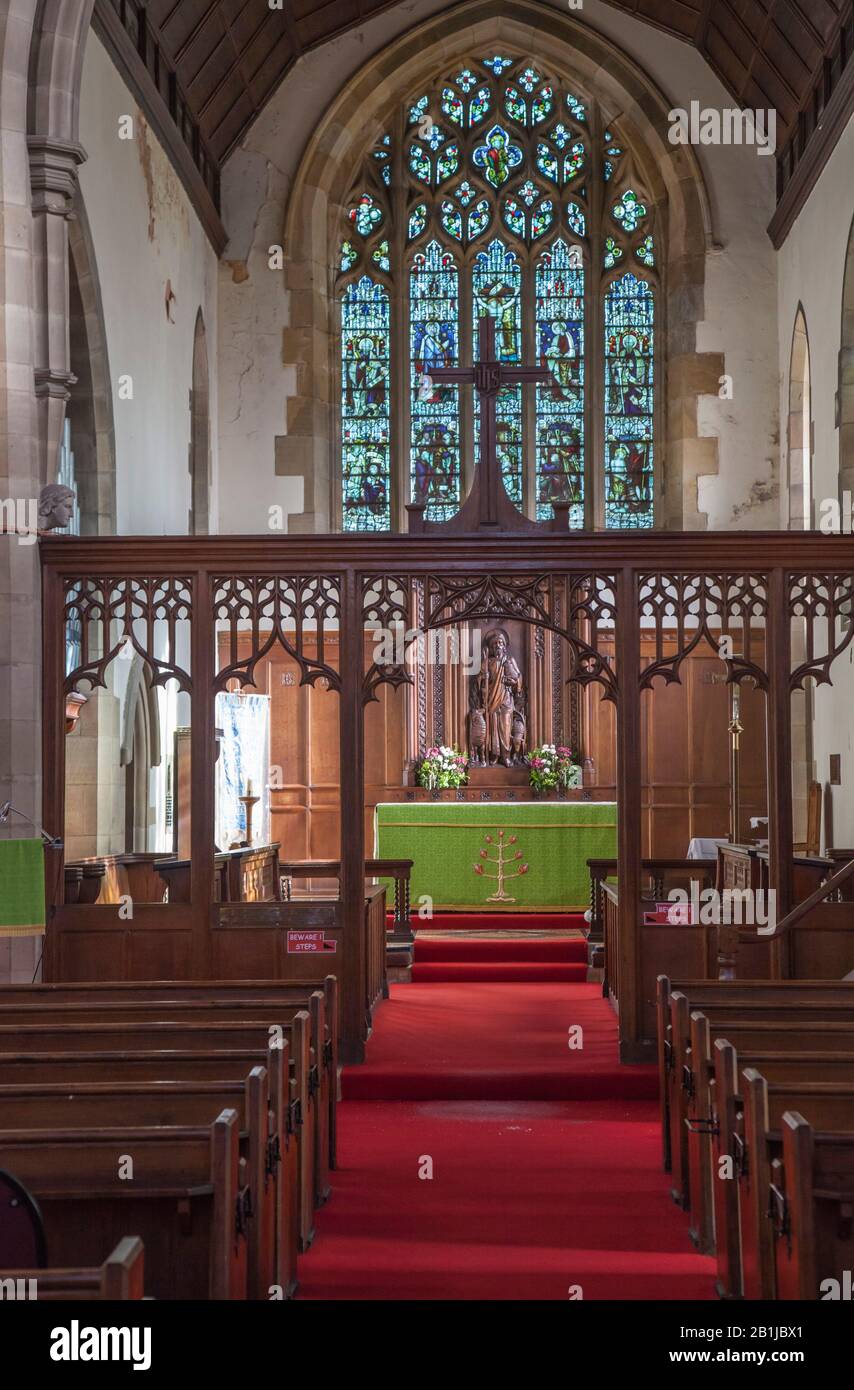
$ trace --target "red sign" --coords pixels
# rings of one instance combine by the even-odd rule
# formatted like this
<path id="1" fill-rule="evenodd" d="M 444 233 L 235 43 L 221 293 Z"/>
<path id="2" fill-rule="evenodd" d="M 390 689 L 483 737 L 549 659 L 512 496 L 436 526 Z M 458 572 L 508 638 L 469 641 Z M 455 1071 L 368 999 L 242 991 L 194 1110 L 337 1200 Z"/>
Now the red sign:
<path id="1" fill-rule="evenodd" d="M 696 924 L 693 903 L 668 901 L 664 903 L 656 902 L 654 911 L 645 911 L 643 919 L 645 925 L 683 925 Z"/>
<path id="2" fill-rule="evenodd" d="M 322 929 L 301 931 L 295 930 L 287 931 L 287 950 L 288 954 L 297 953 L 306 953 L 337 952 L 337 942 L 326 938 Z"/>

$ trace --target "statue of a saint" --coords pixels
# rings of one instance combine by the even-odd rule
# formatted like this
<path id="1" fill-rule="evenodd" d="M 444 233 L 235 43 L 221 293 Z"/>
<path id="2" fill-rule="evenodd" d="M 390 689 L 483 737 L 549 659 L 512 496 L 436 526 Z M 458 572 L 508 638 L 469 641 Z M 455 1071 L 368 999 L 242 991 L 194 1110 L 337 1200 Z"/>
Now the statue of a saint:
<path id="1" fill-rule="evenodd" d="M 509 649 L 509 640 L 505 629 L 495 628 L 485 633 L 483 639 L 481 669 L 470 678 L 468 728 L 469 754 L 471 761 L 508 766 L 524 760 L 525 731 L 523 682 L 521 672 Z"/>

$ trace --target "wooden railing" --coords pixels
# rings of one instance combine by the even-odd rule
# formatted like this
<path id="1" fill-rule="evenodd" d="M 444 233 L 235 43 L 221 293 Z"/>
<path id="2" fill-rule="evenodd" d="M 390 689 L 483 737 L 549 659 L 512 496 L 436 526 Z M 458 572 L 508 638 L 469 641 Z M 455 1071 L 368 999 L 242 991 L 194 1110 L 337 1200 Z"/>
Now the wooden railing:
<path id="1" fill-rule="evenodd" d="M 365 860 L 365 878 L 391 878 L 394 884 L 393 927 L 388 939 L 395 943 L 411 945 L 414 940 L 410 919 L 410 886 L 413 863 L 411 859 L 384 859 Z M 308 861 L 291 861 L 280 864 L 284 900 L 290 901 L 292 892 L 291 882 L 295 879 L 340 878 L 340 860 L 312 860 Z"/>
<path id="2" fill-rule="evenodd" d="M 721 924 L 718 929 L 718 979 L 726 980 L 736 979 L 736 951 L 743 944 L 755 947 L 759 942 L 766 944 L 772 956 L 773 974 L 788 978 L 815 978 L 811 966 L 829 978 L 834 978 L 833 953 L 828 956 L 826 971 L 822 971 L 819 958 L 802 962 L 797 955 L 797 932 L 802 926 L 810 930 L 806 920 L 822 908 L 826 909 L 813 924 L 813 931 L 850 934 L 854 925 L 854 909 L 849 893 L 854 881 L 854 856 L 820 885 L 770 930 L 746 930 L 730 924 Z M 841 957 L 840 966 L 847 964 L 846 957 Z"/>
<path id="3" fill-rule="evenodd" d="M 641 860 L 642 875 L 647 877 L 647 894 L 641 884 L 641 896 L 648 896 L 657 901 L 663 900 L 667 889 L 676 887 L 689 888 L 691 881 L 700 881 L 701 889 L 714 885 L 717 864 L 716 860 L 706 859 L 651 858 Z M 602 891 L 605 879 L 616 877 L 618 869 L 618 860 L 590 858 L 587 862 L 590 874 L 590 926 L 588 934 L 588 944 L 593 947 L 604 942 L 604 901 Z"/>

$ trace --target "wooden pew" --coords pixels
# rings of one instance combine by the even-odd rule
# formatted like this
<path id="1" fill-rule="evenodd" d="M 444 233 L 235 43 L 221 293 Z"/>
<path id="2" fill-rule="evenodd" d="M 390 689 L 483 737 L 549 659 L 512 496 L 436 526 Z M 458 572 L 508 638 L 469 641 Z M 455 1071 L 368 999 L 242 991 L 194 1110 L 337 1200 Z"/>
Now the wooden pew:
<path id="1" fill-rule="evenodd" d="M 750 1299 L 776 1298 L 774 1228 L 768 1217 L 771 1195 L 772 1161 L 782 1155 L 782 1117 L 786 1110 L 804 1111 L 816 1128 L 844 1132 L 854 1132 L 854 1084 L 845 1085 L 822 1082 L 789 1082 L 769 1083 L 754 1067 L 741 1070 L 740 1083 L 744 1106 L 744 1135 L 742 1164 L 738 1179 L 739 1214 L 741 1238 L 743 1297 Z"/>
<path id="2" fill-rule="evenodd" d="M 273 1175 L 277 1236 L 277 1262 L 285 1298 L 293 1295 L 297 1285 L 297 1258 L 300 1212 L 298 1156 L 300 1128 L 288 1078 L 289 1045 L 286 1040 L 282 1048 L 268 1047 L 207 1051 L 179 1051 L 47 1052 L 0 1054 L 0 1074 L 6 1083 L 28 1091 L 50 1081 L 70 1091 L 80 1085 L 100 1083 L 104 1085 L 183 1082 L 242 1081 L 253 1065 L 263 1065 L 267 1071 L 271 1112 L 268 1120 L 269 1142 L 268 1166 Z"/>
<path id="3" fill-rule="evenodd" d="M 849 990 L 854 1001 L 854 982 L 835 980 L 816 981 L 782 980 L 777 981 L 757 980 L 718 981 L 705 979 L 682 979 L 674 981 L 662 973 L 657 977 L 656 1000 L 659 1083 L 663 1144 L 663 1163 L 666 1171 L 670 1171 L 669 1077 L 675 1068 L 671 1020 L 671 999 L 675 990 L 688 1000 L 683 1015 L 684 1023 L 692 1009 L 703 1007 L 707 1001 L 717 1000 L 750 1005 L 761 1000 L 845 998 L 843 990 Z"/>
<path id="4" fill-rule="evenodd" d="M 246 1166 L 248 1265 L 248 1298 L 268 1300 L 272 1284 L 288 1287 L 287 1250 L 278 1247 L 276 1195 L 272 1171 L 268 1171 L 270 1152 L 268 1128 L 271 1113 L 267 1070 L 255 1065 L 243 1080 L 228 1081 L 123 1083 L 93 1082 L 70 1086 L 46 1082 L 28 1086 L 0 1085 L 0 1130 L 72 1130 L 116 1128 L 120 1125 L 135 1128 L 210 1124 L 225 1107 L 235 1109 L 241 1131 L 241 1153 Z"/>
<path id="5" fill-rule="evenodd" d="M 0 1270 L 0 1299 L 7 1302 L 20 1296 L 28 1297 L 31 1286 L 39 1302 L 96 1300 L 121 1301 L 142 1299 L 144 1292 L 144 1248 L 138 1237 L 124 1237 L 101 1266 L 93 1268 L 48 1268 L 28 1270 Z"/>
<path id="6" fill-rule="evenodd" d="M 123 1016 L 122 1005 L 112 1022 L 53 1022 L 39 1013 L 39 1022 L 0 1022 L 0 1054 L 17 1050 L 34 1055 L 43 1052 L 64 1052 L 202 1050 L 266 1047 L 271 1037 L 267 1018 L 247 1018 L 231 1021 L 194 1021 L 191 1004 L 171 1007 L 172 1018 L 147 1017 L 131 1009 L 136 1016 Z M 309 1031 L 309 1013 L 299 1009 L 291 1022 L 278 1023 L 290 1044 L 293 1099 L 297 1124 L 302 1123 L 298 1148 L 299 1231 L 301 1249 L 309 1248 L 314 1232 L 315 1164 L 315 1091 L 310 1082 Z M 24 1015 L 33 1020 L 35 1005 L 23 1006 Z M 43 1008 L 63 1010 L 62 1004 Z"/>
<path id="7" fill-rule="evenodd" d="M 819 1132 L 797 1111 L 786 1111 L 782 1118 L 782 1156 L 772 1160 L 771 1189 L 774 1231 L 775 1274 L 777 1298 L 787 1300 L 812 1300 L 831 1297 L 850 1298 L 854 1253 L 854 1224 L 851 1217 L 854 1204 L 854 1137 L 850 1134 Z M 836 1281 L 836 1288 L 828 1287 L 828 1281 Z"/>
<path id="8" fill-rule="evenodd" d="M 329 1119 L 328 1168 L 334 1170 L 336 1162 L 337 1135 L 336 1114 L 338 1091 L 339 1046 L 338 1042 L 339 996 L 337 977 L 330 974 L 321 979 L 287 984 L 279 981 L 240 980 L 80 982 L 43 983 L 27 985 L 0 985 L 0 1004 L 39 1000 L 60 1002 L 90 1001 L 94 1003 L 132 999 L 144 1001 L 185 1001 L 200 1000 L 206 1002 L 270 999 L 300 1008 L 307 1008 L 312 1018 L 312 1039 L 323 1036 L 322 1054 L 321 1099 L 327 1098 Z M 317 991 L 323 992 L 324 1005 L 321 1011 L 316 998 Z M 317 1163 L 323 1162 L 322 1150 Z"/>
<path id="9" fill-rule="evenodd" d="M 741 1023 L 747 1016 L 756 1021 L 787 1021 L 789 1007 L 796 1009 L 800 1021 L 854 1021 L 854 987 L 843 982 L 803 982 L 799 981 L 755 982 L 735 982 L 693 981 L 678 989 L 672 987 L 666 976 L 660 976 L 658 982 L 658 1049 L 663 1155 L 663 1164 L 672 1174 L 671 1188 L 674 1199 L 686 1208 L 689 1200 L 687 1186 L 687 1133 L 685 1127 L 687 1106 L 697 1088 L 691 1067 L 690 1032 L 690 1012 L 697 1007 L 711 1017 Z"/>
<path id="10" fill-rule="evenodd" d="M 835 1009 L 831 1004 L 805 999 L 787 1003 L 760 1001 L 755 1004 L 705 1001 L 700 1011 L 710 1019 L 720 1035 L 733 1035 L 733 1040 L 748 1045 L 740 1031 L 749 1021 L 754 1040 L 749 1046 L 763 1046 L 761 1023 L 767 1025 L 766 1032 L 773 1033 L 779 1025 L 792 1024 L 809 1026 L 809 1036 L 796 1045 L 807 1050 L 830 1051 L 837 1046 L 843 1046 L 854 1030 L 854 1005 L 841 1004 Z M 687 1118 L 690 1112 L 699 1116 L 708 1112 L 699 1108 L 696 1100 L 700 1079 L 694 1069 L 691 1045 L 691 1021 L 685 998 L 677 993 L 673 996 L 673 1063 L 669 1074 L 668 1105 L 670 1136 L 671 1191 L 674 1200 L 686 1210 L 690 1208 L 688 1134 Z"/>
<path id="11" fill-rule="evenodd" d="M 238 1115 L 226 1108 L 211 1125 L 59 1131 L 54 1129 L 6 1131 L 0 1135 L 0 1163 L 26 1186 L 41 1206 L 49 1251 L 58 1265 L 97 1264 L 128 1228 L 136 1230 L 145 1246 L 146 1293 L 161 1299 L 246 1299 L 247 1253 L 243 1188 L 240 1178 Z M 133 1158 L 133 1180 L 122 1177 L 124 1155 Z"/>
<path id="12" fill-rule="evenodd" d="M 12 992 L 0 988 L 0 1023 L 27 1023 L 31 1017 L 53 1017 L 56 1022 L 107 1022 L 127 1019 L 143 1021 L 191 1020 L 212 1023 L 263 1019 L 266 1027 L 290 1028 L 307 1002 L 311 1023 L 308 1041 L 308 1099 L 301 1102 L 307 1106 L 307 1122 L 313 1125 L 312 1148 L 314 1203 L 318 1205 L 328 1199 L 332 1121 L 336 1103 L 333 1048 L 327 1049 L 326 995 L 318 990 L 294 1004 L 282 1000 L 281 994 L 244 998 L 233 991 L 211 1000 L 197 997 L 184 998 L 177 989 L 159 998 L 146 998 L 146 992 L 126 988 L 119 999 L 88 1000 L 80 989 L 68 995 L 52 989 L 48 993 L 30 992 L 25 1002 L 12 1001 Z M 293 1049 L 295 1075 L 300 1073 L 302 1041 L 298 1034 Z"/>
<path id="13" fill-rule="evenodd" d="M 760 1033 L 752 1032 L 749 1018 L 734 1026 L 731 1021 L 714 1023 L 700 1010 L 691 1014 L 691 1066 L 692 1086 L 683 1125 L 687 1133 L 687 1208 L 692 1216 L 690 1234 L 703 1254 L 715 1250 L 715 1175 L 721 1155 L 730 1151 L 721 1142 L 721 1133 L 731 1133 L 731 1115 L 723 1116 L 716 1070 L 725 1057 L 725 1048 L 735 1050 L 732 1040 L 737 1040 L 739 1064 L 770 1068 L 769 1079 L 824 1079 L 838 1081 L 854 1080 L 854 1028 L 815 1033 L 811 1024 L 762 1025 Z M 731 1069 L 733 1093 L 736 1073 L 734 1060 Z"/>

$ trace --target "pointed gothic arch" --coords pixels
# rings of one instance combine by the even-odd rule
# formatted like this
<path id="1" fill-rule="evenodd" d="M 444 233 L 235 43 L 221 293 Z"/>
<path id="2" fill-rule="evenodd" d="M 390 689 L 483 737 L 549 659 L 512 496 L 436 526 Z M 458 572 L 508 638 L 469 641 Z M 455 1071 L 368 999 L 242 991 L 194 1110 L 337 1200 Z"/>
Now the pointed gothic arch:
<path id="1" fill-rule="evenodd" d="M 210 527 L 210 374 L 206 332 L 202 311 L 199 307 L 195 323 L 190 404 L 190 427 L 189 468 L 191 480 L 190 511 L 188 529 L 190 534 L 209 534 Z"/>
<path id="2" fill-rule="evenodd" d="M 792 529 L 811 529 L 813 525 L 812 440 L 812 403 L 809 338 L 804 308 L 799 304 L 795 319 L 790 356 L 789 383 L 789 405 L 787 442 L 788 526 Z"/>
<path id="3" fill-rule="evenodd" d="M 74 376 L 66 408 L 66 423 L 74 456 L 74 484 L 77 489 L 81 534 L 114 534 L 116 526 L 116 457 L 113 406 L 107 339 L 99 277 L 92 237 L 82 193 L 79 187 L 75 196 L 74 217 L 69 223 L 69 340 L 71 369 Z"/>
<path id="4" fill-rule="evenodd" d="M 709 203 L 697 162 L 690 147 L 672 145 L 667 141 L 669 102 L 638 65 L 612 43 L 583 24 L 523 0 L 500 5 L 493 0 L 471 0 L 418 26 L 373 57 L 342 89 L 309 141 L 292 187 L 285 218 L 286 280 L 291 291 L 290 339 L 301 346 L 297 393 L 288 403 L 287 452 L 290 467 L 297 462 L 312 480 L 313 494 L 305 509 L 317 513 L 320 529 L 334 529 L 340 381 L 338 357 L 336 280 L 342 225 L 355 168 L 387 130 L 391 117 L 414 87 L 431 83 L 455 63 L 465 63 L 475 44 L 486 53 L 498 44 L 519 55 L 539 56 L 567 87 L 581 82 L 617 125 L 662 226 L 661 302 L 657 331 L 666 363 L 667 409 L 661 416 L 659 524 L 682 528 L 703 527 L 694 485 L 698 473 L 709 473 L 708 440 L 698 441 L 696 422 L 698 396 L 719 390 L 720 359 L 697 354 L 695 324 L 702 320 L 706 249 L 712 239 Z M 590 350 L 599 356 L 602 343 L 591 343 Z M 669 332 L 670 323 L 679 323 L 679 334 Z"/>

